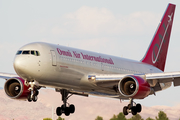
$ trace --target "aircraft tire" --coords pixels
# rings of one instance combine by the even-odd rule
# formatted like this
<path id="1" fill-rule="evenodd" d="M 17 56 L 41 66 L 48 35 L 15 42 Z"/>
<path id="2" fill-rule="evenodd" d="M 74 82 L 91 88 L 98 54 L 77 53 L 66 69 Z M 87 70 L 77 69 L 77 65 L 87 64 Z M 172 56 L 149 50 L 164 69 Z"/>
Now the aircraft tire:
<path id="1" fill-rule="evenodd" d="M 62 115 L 62 111 L 61 107 L 57 107 L 56 112 L 57 116 L 61 116 Z"/>
<path id="2" fill-rule="evenodd" d="M 131 111 L 132 115 L 136 115 L 137 113 L 136 107 L 134 105 L 131 109 Z"/>
<path id="3" fill-rule="evenodd" d="M 137 104 L 136 107 L 137 112 L 140 113 L 142 109 L 141 104 Z"/>
<path id="4" fill-rule="evenodd" d="M 124 115 L 128 115 L 128 111 L 127 113 L 128 107 L 126 105 L 123 109 L 123 113 Z"/>
<path id="5" fill-rule="evenodd" d="M 128 109 L 131 109 L 131 104 L 128 104 L 127 108 L 128 106 Z"/>
<path id="6" fill-rule="evenodd" d="M 75 111 L 75 107 L 72 103 L 69 107 L 69 109 L 70 113 L 74 113 Z"/>
<path id="7" fill-rule="evenodd" d="M 38 96 L 39 92 L 37 89 L 34 94 L 34 95 Z"/>
<path id="8" fill-rule="evenodd" d="M 30 102 L 32 101 L 31 94 L 29 94 L 27 98 L 29 103 Z"/>
<path id="9" fill-rule="evenodd" d="M 69 107 L 66 107 L 64 113 L 67 117 L 68 116 L 70 115 L 70 111 Z"/>
<path id="10" fill-rule="evenodd" d="M 38 98 L 37 98 L 36 94 L 35 96 L 34 94 L 32 98 L 33 102 L 36 102 Z"/>
<path id="11" fill-rule="evenodd" d="M 61 110 L 64 111 L 65 111 L 65 109 L 64 105 L 65 104 L 61 105 Z"/>

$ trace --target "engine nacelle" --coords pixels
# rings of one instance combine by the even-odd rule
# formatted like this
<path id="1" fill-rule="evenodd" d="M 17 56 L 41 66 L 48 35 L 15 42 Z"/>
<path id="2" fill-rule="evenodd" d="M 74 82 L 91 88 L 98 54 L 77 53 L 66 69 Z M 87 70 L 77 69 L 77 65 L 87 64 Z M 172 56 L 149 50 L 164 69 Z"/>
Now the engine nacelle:
<path id="1" fill-rule="evenodd" d="M 30 86 L 27 86 L 24 84 L 25 82 L 26 81 L 21 78 L 17 78 L 19 77 L 15 78 L 11 78 L 6 81 L 4 87 L 5 92 L 10 98 L 15 99 L 27 99 L 27 97 L 30 93 L 29 89 L 28 91 L 29 87 Z"/>
<path id="2" fill-rule="evenodd" d="M 151 88 L 147 81 L 142 78 L 138 76 L 132 75 L 128 75 L 130 76 L 127 76 L 120 80 L 120 82 L 118 84 L 118 89 L 119 91 L 124 97 L 129 98 L 142 99 L 146 97 L 150 94 L 151 90 Z"/>

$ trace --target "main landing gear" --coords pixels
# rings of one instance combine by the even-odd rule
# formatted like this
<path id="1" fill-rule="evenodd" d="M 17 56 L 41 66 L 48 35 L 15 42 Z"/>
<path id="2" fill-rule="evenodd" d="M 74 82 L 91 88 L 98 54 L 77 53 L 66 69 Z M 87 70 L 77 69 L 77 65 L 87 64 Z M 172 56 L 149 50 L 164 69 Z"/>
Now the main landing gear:
<path id="1" fill-rule="evenodd" d="M 133 100 L 131 97 L 130 102 L 127 107 L 126 105 L 123 109 L 123 113 L 124 115 L 128 115 L 128 113 L 132 113 L 132 115 L 136 115 L 136 114 L 141 112 L 142 109 L 141 104 L 135 104 L 137 105 L 133 106 Z"/>
<path id="2" fill-rule="evenodd" d="M 31 86 L 29 88 L 29 90 L 32 92 L 28 95 L 27 99 L 29 102 L 34 101 L 32 102 L 36 102 L 38 98 L 39 97 L 37 97 L 39 93 L 38 89 L 39 91 L 40 87 L 36 86 L 34 81 L 26 83 Z"/>
<path id="3" fill-rule="evenodd" d="M 69 117 L 70 113 L 74 113 L 75 111 L 75 107 L 72 103 L 71 106 L 68 102 L 67 104 L 67 101 L 70 96 L 72 96 L 72 94 L 69 96 L 68 97 L 69 92 L 67 90 L 63 89 L 61 89 L 60 92 L 62 96 L 63 105 L 61 107 L 57 107 L 56 112 L 57 115 L 60 116 L 61 116 L 63 112 L 67 117 L 68 115 Z"/>

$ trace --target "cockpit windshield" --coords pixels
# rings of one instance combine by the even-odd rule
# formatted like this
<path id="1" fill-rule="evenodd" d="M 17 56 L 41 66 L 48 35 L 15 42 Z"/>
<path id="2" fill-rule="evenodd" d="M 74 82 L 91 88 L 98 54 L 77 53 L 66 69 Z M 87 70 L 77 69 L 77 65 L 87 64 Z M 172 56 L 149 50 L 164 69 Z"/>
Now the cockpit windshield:
<path id="1" fill-rule="evenodd" d="M 23 51 L 22 54 L 30 54 L 30 51 Z"/>
<path id="2" fill-rule="evenodd" d="M 20 50 L 16 53 L 16 55 L 20 55 L 20 54 L 25 55 L 29 55 L 32 54 L 30 55 L 40 56 L 40 55 L 39 51 L 33 50 L 23 50 L 25 51 Z"/>

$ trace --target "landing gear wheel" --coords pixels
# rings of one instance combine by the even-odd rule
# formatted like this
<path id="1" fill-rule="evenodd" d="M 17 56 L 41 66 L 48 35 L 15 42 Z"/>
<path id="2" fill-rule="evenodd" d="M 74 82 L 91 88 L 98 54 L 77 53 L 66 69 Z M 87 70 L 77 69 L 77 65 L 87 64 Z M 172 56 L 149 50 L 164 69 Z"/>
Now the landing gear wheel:
<path id="1" fill-rule="evenodd" d="M 35 92 L 34 90 L 34 95 L 38 96 L 39 92 L 37 89 Z"/>
<path id="2" fill-rule="evenodd" d="M 131 109 L 132 105 L 131 107 L 131 104 L 128 104 L 127 108 L 128 106 L 128 109 Z"/>
<path id="3" fill-rule="evenodd" d="M 56 92 L 60 92 L 62 96 L 63 105 L 62 106 L 57 108 L 56 110 L 56 114 L 59 116 L 63 113 L 67 116 L 71 115 L 70 114 L 75 112 L 75 106 L 72 104 L 67 103 L 68 98 L 72 96 L 73 95 L 71 92 L 71 95 L 68 96 L 68 95 L 70 92 L 68 90 L 64 89 L 61 89 Z"/>
<path id="4" fill-rule="evenodd" d="M 30 103 L 32 101 L 31 94 L 29 94 L 27 98 Z"/>
<path id="5" fill-rule="evenodd" d="M 27 83 L 29 87 L 30 86 L 28 90 L 30 91 L 30 93 L 27 98 L 29 102 L 33 101 L 36 102 L 38 98 L 37 95 L 38 97 L 39 91 L 38 90 L 42 87 L 35 85 L 36 83 L 34 80 L 32 81 L 27 82 L 29 81 L 25 81 L 26 85 Z"/>
<path id="6" fill-rule="evenodd" d="M 65 111 L 65 108 L 64 103 L 61 107 L 62 111 Z"/>
<path id="7" fill-rule="evenodd" d="M 138 113 L 141 112 L 142 109 L 141 104 L 137 104 L 136 107 L 136 109 Z"/>
<path id="8" fill-rule="evenodd" d="M 126 105 L 123 109 L 123 113 L 124 115 L 128 115 L 128 111 L 127 113 L 128 107 Z"/>
<path id="9" fill-rule="evenodd" d="M 69 117 L 70 113 L 69 107 L 66 107 L 64 113 L 67 117 L 68 115 Z"/>
<path id="10" fill-rule="evenodd" d="M 142 109 L 141 104 L 138 104 L 134 103 L 136 104 L 134 107 L 133 102 L 134 104 L 133 99 L 134 98 L 130 98 L 130 102 L 127 107 L 126 105 L 123 109 L 123 114 L 125 115 L 129 115 L 127 114 L 131 112 L 133 114 L 131 115 L 136 115 L 136 114 L 141 112 Z"/>
<path id="11" fill-rule="evenodd" d="M 61 116 L 62 115 L 62 111 L 61 107 L 57 107 L 56 112 L 57 116 Z"/>
<path id="12" fill-rule="evenodd" d="M 37 98 L 36 94 L 35 96 L 34 94 L 32 98 L 33 102 L 36 102 L 38 98 Z"/>
<path id="13" fill-rule="evenodd" d="M 70 113 L 74 113 L 75 111 L 75 107 L 72 103 L 69 107 L 69 109 Z"/>
<path id="14" fill-rule="evenodd" d="M 136 107 L 134 105 L 131 109 L 131 111 L 132 115 L 136 115 L 137 113 Z"/>

